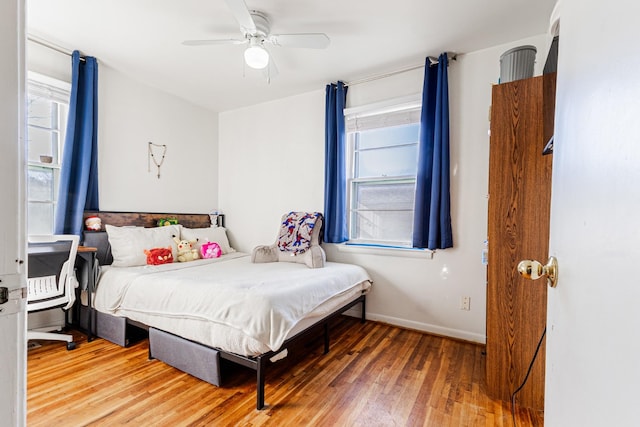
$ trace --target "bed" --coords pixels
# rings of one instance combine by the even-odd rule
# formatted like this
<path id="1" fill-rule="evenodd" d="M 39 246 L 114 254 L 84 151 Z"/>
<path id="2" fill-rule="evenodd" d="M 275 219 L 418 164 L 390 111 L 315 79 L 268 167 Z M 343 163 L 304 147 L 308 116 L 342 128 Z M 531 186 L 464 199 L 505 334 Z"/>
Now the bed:
<path id="1" fill-rule="evenodd" d="M 141 328 L 148 330 L 150 356 L 218 386 L 222 385 L 221 359 L 255 369 L 257 378 L 256 408 L 265 408 L 264 396 L 265 372 L 269 364 L 285 357 L 291 345 L 322 328 L 324 336 L 324 352 L 329 352 L 329 320 L 357 305 L 361 305 L 361 321 L 365 321 L 365 300 L 372 281 L 360 266 L 329 262 L 322 268 L 309 268 L 303 264 L 284 262 L 255 264 L 251 262 L 249 255 L 234 251 L 227 242 L 222 243 L 223 255 L 218 258 L 159 265 L 119 265 L 120 256 L 113 257 L 116 247 L 111 247 L 116 235 L 113 224 L 126 225 L 149 226 L 159 217 L 170 217 L 162 214 L 127 214 L 92 212 L 84 216 L 98 215 L 107 224 L 111 223 L 111 238 L 105 233 L 86 233 L 85 244 L 98 247 L 98 258 L 102 263 L 100 276 L 92 299 L 95 312 L 95 334 L 122 345 L 127 345 L 132 331 Z M 223 226 L 205 229 L 209 224 L 209 215 L 178 215 L 183 229 L 200 230 L 207 234 L 224 232 Z M 140 231 L 147 233 L 165 231 L 156 229 Z"/>

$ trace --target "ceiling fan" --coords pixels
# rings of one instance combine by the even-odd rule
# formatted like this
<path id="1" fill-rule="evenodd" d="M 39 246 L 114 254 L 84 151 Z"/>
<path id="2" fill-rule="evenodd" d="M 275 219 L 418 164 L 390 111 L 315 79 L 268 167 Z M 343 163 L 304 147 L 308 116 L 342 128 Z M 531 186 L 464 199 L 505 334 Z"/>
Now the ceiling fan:
<path id="1" fill-rule="evenodd" d="M 244 0 L 225 0 L 235 18 L 239 23 L 243 38 L 237 39 L 185 40 L 182 45 L 192 46 L 234 44 L 249 44 L 244 53 L 245 62 L 249 67 L 257 69 L 265 69 L 269 64 L 271 69 L 275 71 L 275 67 L 269 53 L 265 48 L 265 44 L 276 46 L 299 48 L 324 49 L 329 45 L 330 41 L 329 37 L 323 33 L 270 34 L 270 24 L 266 15 L 262 12 L 248 9 Z"/>

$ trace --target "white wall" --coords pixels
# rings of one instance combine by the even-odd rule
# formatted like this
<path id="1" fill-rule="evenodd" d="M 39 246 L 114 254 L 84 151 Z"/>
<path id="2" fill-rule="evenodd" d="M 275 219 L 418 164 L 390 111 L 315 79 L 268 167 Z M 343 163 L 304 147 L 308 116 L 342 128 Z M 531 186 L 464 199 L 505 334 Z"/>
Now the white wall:
<path id="1" fill-rule="evenodd" d="M 360 264 L 368 270 L 375 283 L 368 300 L 367 318 L 478 342 L 485 342 L 486 269 L 481 263 L 481 253 L 487 230 L 487 197 L 489 142 L 488 134 L 491 85 L 499 79 L 499 56 L 509 48 L 525 44 L 538 45 L 537 74 L 542 68 L 548 47 L 547 36 L 540 36 L 460 56 L 449 68 L 451 140 L 452 216 L 455 248 L 436 252 L 432 260 L 337 251 L 336 245 L 324 245 L 330 260 Z M 280 216 L 290 210 L 322 210 L 324 181 L 324 89 L 310 93 L 220 114 L 220 206 L 226 214 L 232 244 L 241 251 L 250 251 L 255 245 L 274 242 Z M 348 93 L 348 107 L 421 92 L 423 70 L 416 70 L 391 77 L 350 87 Z M 471 296 L 471 311 L 460 311 L 461 296 Z"/>
<path id="2" fill-rule="evenodd" d="M 640 85 L 638 74 L 640 67 L 640 28 L 636 22 L 640 12 L 640 3 L 631 1 L 585 2 L 577 0 L 562 0 L 557 88 L 551 218 L 550 253 L 558 258 L 559 272 L 557 287 L 548 291 L 548 322 L 545 409 L 545 426 L 638 426 L 638 385 L 640 381 L 640 342 L 638 338 L 640 289 L 638 275 L 640 228 L 640 193 L 637 186 L 640 180 Z"/>
<path id="3" fill-rule="evenodd" d="M 69 83 L 71 80 L 71 60 L 69 56 L 56 51 L 33 42 L 27 41 L 26 45 L 27 65 L 28 70 L 32 71 Z"/>
<path id="4" fill-rule="evenodd" d="M 323 211 L 324 170 L 324 118 L 324 93 L 318 91 L 220 114 L 220 170 L 220 205 L 226 216 L 226 222 L 232 244 L 239 250 L 250 252 L 251 248 L 259 244 L 273 243 L 276 238 L 279 220 L 283 213 L 293 210 Z"/>
<path id="5" fill-rule="evenodd" d="M 218 206 L 218 145 L 218 115 L 174 96 L 150 87 L 110 67 L 98 59 L 99 102 L 98 113 L 99 179 L 100 205 L 101 210 L 167 212 L 207 213 Z M 69 82 L 71 78 L 71 61 L 69 56 L 31 42 L 28 42 L 28 69 Z M 167 145 L 166 157 L 161 168 L 161 178 L 157 179 L 157 170 L 152 162 L 148 173 L 148 141 Z M 154 151 L 156 158 L 161 159 L 161 152 L 157 147 Z"/>
<path id="6" fill-rule="evenodd" d="M 217 139 L 218 131 L 217 114 L 140 83 L 100 63 L 99 76 L 99 175 L 100 206 L 101 210 L 197 213 L 207 213 L 218 206 L 218 152 Z M 152 161 L 149 170 L 148 141 L 167 145 L 166 156 L 160 170 L 161 178 L 157 179 L 157 169 Z M 158 148 L 154 148 L 155 158 L 160 161 L 163 152 Z"/>

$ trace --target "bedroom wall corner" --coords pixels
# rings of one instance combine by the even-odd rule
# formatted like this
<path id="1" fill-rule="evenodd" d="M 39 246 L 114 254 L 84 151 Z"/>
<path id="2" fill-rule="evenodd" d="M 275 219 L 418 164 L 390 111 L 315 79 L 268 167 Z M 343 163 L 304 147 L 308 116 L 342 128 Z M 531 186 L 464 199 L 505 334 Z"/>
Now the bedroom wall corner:
<path id="1" fill-rule="evenodd" d="M 218 206 L 218 114 L 167 93 L 145 85 L 104 64 L 100 64 L 99 91 L 99 146 L 100 204 L 102 210 L 162 212 L 207 213 Z M 156 177 L 159 171 L 149 157 L 148 142 L 167 146 L 166 155 L 160 169 L 160 178 Z M 162 148 L 156 147 L 152 149 L 158 162 L 162 159 Z"/>
<path id="2" fill-rule="evenodd" d="M 290 211 L 323 211 L 324 184 L 324 90 L 319 90 L 258 105 L 220 113 L 220 167 L 219 171 L 220 191 L 220 206 L 223 210 L 231 244 L 238 250 L 250 252 L 253 247 L 260 244 L 270 244 L 276 241 L 281 216 Z"/>

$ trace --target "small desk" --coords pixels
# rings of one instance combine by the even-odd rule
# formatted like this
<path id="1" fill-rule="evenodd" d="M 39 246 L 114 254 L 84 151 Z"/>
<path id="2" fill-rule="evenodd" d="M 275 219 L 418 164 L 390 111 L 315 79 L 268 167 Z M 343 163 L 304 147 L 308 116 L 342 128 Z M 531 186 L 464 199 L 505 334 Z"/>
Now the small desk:
<path id="1" fill-rule="evenodd" d="M 92 297 L 96 283 L 96 274 L 95 267 L 97 248 L 92 247 L 78 246 L 76 258 L 76 266 L 77 268 L 79 259 L 86 263 L 87 275 L 88 313 L 88 326 L 86 329 L 81 327 L 80 323 L 81 303 L 74 303 L 74 305 L 70 310 L 73 315 L 72 324 L 86 333 L 88 342 L 93 340 L 93 320 Z M 68 258 L 69 249 L 67 243 L 54 243 L 37 243 L 28 245 L 28 254 L 32 262 L 29 263 L 29 276 L 37 276 L 38 270 L 43 268 L 48 269 L 53 265 L 58 266 Z M 69 323 L 67 316 L 65 314 L 65 323 Z"/>
<path id="2" fill-rule="evenodd" d="M 88 316 L 87 327 L 85 331 L 87 335 L 87 341 L 89 342 L 93 340 L 93 322 L 92 295 L 95 289 L 96 275 L 95 266 L 96 260 L 97 248 L 94 247 L 78 246 L 77 257 L 83 260 L 87 265 L 87 298 Z M 74 322 L 76 327 L 83 329 L 80 324 L 81 307 L 82 303 L 74 305 Z"/>

